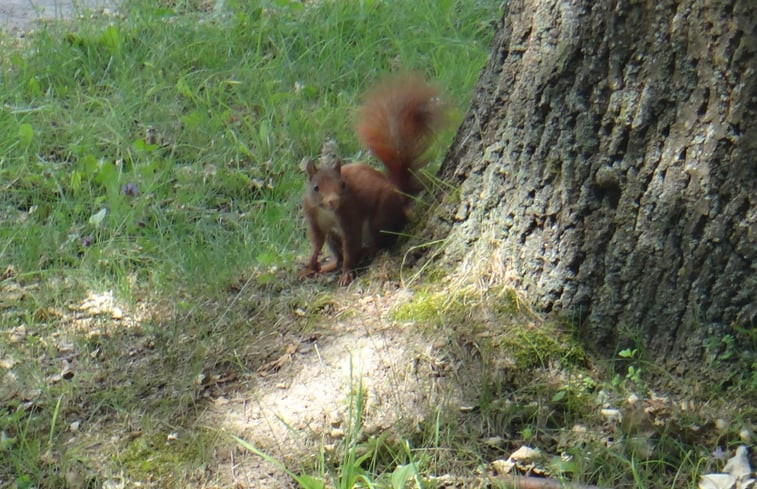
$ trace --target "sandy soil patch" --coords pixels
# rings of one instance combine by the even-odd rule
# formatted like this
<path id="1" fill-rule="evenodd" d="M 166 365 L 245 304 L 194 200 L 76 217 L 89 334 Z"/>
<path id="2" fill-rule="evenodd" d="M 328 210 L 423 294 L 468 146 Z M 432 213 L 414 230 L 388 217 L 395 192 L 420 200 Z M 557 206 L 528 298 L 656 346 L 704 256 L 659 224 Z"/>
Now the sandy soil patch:
<path id="1" fill-rule="evenodd" d="M 216 399 L 213 407 L 206 412 L 199 424 L 215 426 L 227 433 L 237 435 L 277 458 L 296 470 L 303 458 L 311 458 L 323 446 L 328 447 L 342 441 L 356 415 L 349 410 L 358 389 L 362 388 L 364 397 L 362 437 L 376 436 L 386 431 L 408 433 L 420 426 L 439 406 L 450 405 L 457 406 L 463 402 L 465 382 L 454 364 L 431 339 L 417 331 L 414 325 L 389 321 L 385 317 L 391 303 L 397 300 L 396 294 L 367 296 L 352 308 L 350 316 L 331 324 L 331 335 L 322 335 L 317 341 L 292 344 L 281 357 L 266 366 L 271 372 L 259 372 L 249 387 L 230 399 Z M 270 465 L 237 448 L 219 455 L 216 477 L 225 484 L 247 487 L 282 487 L 283 480 Z"/>

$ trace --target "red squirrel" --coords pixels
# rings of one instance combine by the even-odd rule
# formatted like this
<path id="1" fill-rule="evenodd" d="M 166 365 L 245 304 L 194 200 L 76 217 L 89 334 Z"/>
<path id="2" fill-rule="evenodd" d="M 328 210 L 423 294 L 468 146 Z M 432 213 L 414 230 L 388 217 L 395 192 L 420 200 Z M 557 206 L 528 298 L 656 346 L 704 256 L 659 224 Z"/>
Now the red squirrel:
<path id="1" fill-rule="evenodd" d="M 324 143 L 319 167 L 309 160 L 305 167 L 308 177 L 307 188 L 303 199 L 309 239 L 312 246 L 312 252 L 302 275 L 309 276 L 341 268 L 338 285 L 347 285 L 353 280 L 356 266 L 369 250 L 389 247 L 395 242 L 397 234 L 407 224 L 410 199 L 422 189 L 414 173 L 426 163 L 421 159 L 444 120 L 445 108 L 435 87 L 427 83 L 418 75 L 406 74 L 387 79 L 368 92 L 358 110 L 355 129 L 359 140 L 384 164 L 386 175 L 365 163 L 341 164 L 334 141 Z M 333 255 L 333 261 L 322 267 L 318 259 L 325 242 Z"/>

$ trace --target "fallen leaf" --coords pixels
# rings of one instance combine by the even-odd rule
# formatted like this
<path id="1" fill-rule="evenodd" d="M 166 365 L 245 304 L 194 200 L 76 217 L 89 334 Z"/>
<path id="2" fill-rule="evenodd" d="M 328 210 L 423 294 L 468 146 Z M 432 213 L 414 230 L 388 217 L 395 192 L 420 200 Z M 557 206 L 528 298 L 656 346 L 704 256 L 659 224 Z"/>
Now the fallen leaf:
<path id="1" fill-rule="evenodd" d="M 90 217 L 88 222 L 96 227 L 99 227 L 102 223 L 107 213 L 107 209 L 106 208 L 102 208 L 97 212 L 91 216 Z"/>
<path id="2" fill-rule="evenodd" d="M 6 267 L 6 269 L 1 273 L 0 274 L 0 281 L 16 276 L 17 273 L 15 268 L 12 264 Z"/>
<path id="3" fill-rule="evenodd" d="M 26 329 L 24 325 L 20 325 L 10 330 L 10 334 L 9 341 L 12 343 L 17 343 L 21 341 L 25 338 L 27 334 Z"/>
<path id="4" fill-rule="evenodd" d="M 738 479 L 742 479 L 748 477 L 752 472 L 748 457 L 748 451 L 746 446 L 742 445 L 736 449 L 735 456 L 728 460 L 723 470 L 724 472 L 734 476 Z"/>
<path id="5" fill-rule="evenodd" d="M 495 473 L 499 475 L 504 475 L 510 473 L 515 466 L 515 463 L 510 460 L 497 459 L 499 460 L 495 460 L 490 464 Z"/>
<path id="6" fill-rule="evenodd" d="M 622 413 L 617 409 L 601 409 L 600 414 L 606 419 L 611 422 L 621 422 L 623 418 Z"/>
<path id="7" fill-rule="evenodd" d="M 258 372 L 264 373 L 265 372 L 275 372 L 281 369 L 285 365 L 291 362 L 292 358 L 294 354 L 297 350 L 297 344 L 291 344 L 286 347 L 285 353 L 275 360 L 267 363 L 258 368 Z"/>
<path id="8" fill-rule="evenodd" d="M 0 402 L 8 401 L 16 397 L 20 391 L 20 387 L 16 373 L 9 371 L 0 377 Z"/>
<path id="9" fill-rule="evenodd" d="M 35 310 L 34 315 L 35 319 L 39 321 L 50 321 L 50 320 L 63 317 L 63 313 L 60 311 L 52 307 L 46 308 L 39 308 Z"/>
<path id="10" fill-rule="evenodd" d="M 41 462 L 46 465 L 52 465 L 56 464 L 57 460 L 57 457 L 53 454 L 52 450 L 48 449 L 41 455 L 40 456 L 40 462 Z"/>
<path id="11" fill-rule="evenodd" d="M 541 452 L 537 449 L 531 448 L 526 446 L 522 446 L 517 450 L 510 455 L 509 459 L 518 462 L 524 463 L 528 463 L 541 456 Z"/>
<path id="12" fill-rule="evenodd" d="M 22 287 L 15 283 L 9 283 L 4 285 L 0 291 L 0 305 L 14 305 L 24 297 L 26 293 Z"/>
<path id="13" fill-rule="evenodd" d="M 7 356 L 0 358 L 0 368 L 4 369 L 9 370 L 15 366 L 18 362 L 16 359 L 8 355 Z"/>
<path id="14" fill-rule="evenodd" d="M 710 474 L 702 475 L 698 487 L 701 489 L 735 489 L 737 478 L 729 474 L 716 474 Z"/>
<path id="15" fill-rule="evenodd" d="M 60 376 L 62 378 L 68 380 L 72 379 L 74 376 L 74 371 L 69 361 L 66 360 L 61 371 Z"/>
<path id="16" fill-rule="evenodd" d="M 742 445 L 738 447 L 734 456 L 728 460 L 723 470 L 726 473 L 715 473 L 702 475 L 699 484 L 699 489 L 748 489 L 755 483 L 754 479 L 750 479 L 752 472 L 748 457 L 748 451 L 747 447 Z"/>
<path id="17" fill-rule="evenodd" d="M 120 320 L 124 318 L 124 314 L 123 310 L 119 307 L 115 306 L 111 311 L 111 318 L 116 320 Z"/>
<path id="18" fill-rule="evenodd" d="M 483 439 L 482 441 L 485 445 L 496 448 L 498 447 L 502 447 L 503 446 L 505 442 L 504 438 L 497 436 L 495 437 L 488 437 Z"/>

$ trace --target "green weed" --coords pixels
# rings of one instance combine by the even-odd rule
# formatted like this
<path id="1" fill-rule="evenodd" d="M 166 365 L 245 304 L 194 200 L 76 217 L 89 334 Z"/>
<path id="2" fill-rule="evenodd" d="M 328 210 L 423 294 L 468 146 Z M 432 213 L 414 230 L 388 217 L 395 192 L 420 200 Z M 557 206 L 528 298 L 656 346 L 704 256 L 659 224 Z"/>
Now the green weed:
<path id="1" fill-rule="evenodd" d="M 460 323 L 472 324 L 496 316 L 501 316 L 505 317 L 517 313 L 520 306 L 517 296 L 512 290 L 501 286 L 484 291 L 472 286 L 452 287 L 442 290 L 438 284 L 419 287 L 413 292 L 412 299 L 395 307 L 392 313 L 393 320 L 402 321 L 411 321 L 435 327 L 451 326 Z"/>

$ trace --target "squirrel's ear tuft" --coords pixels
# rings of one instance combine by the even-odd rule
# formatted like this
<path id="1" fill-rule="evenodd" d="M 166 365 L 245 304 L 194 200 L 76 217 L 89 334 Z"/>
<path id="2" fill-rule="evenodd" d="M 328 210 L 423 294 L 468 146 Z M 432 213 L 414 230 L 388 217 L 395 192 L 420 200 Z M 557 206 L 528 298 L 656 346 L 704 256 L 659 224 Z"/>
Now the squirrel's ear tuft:
<path id="1" fill-rule="evenodd" d="M 334 138 L 327 138 L 323 143 L 320 156 L 320 165 L 325 168 L 331 168 L 339 172 L 341 167 L 340 153 L 338 144 Z"/>
<path id="2" fill-rule="evenodd" d="M 299 166 L 301 170 L 306 172 L 309 177 L 312 177 L 315 173 L 317 169 L 316 168 L 313 160 L 308 157 L 304 157 L 301 161 Z"/>

